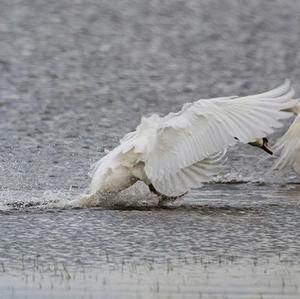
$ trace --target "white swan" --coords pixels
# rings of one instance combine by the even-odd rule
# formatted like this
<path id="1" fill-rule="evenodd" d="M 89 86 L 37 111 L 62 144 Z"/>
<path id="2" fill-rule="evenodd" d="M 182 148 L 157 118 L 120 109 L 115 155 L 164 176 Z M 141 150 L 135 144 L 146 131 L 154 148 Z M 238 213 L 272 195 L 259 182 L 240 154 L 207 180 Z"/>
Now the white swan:
<path id="1" fill-rule="evenodd" d="M 124 136 L 121 140 L 119 145 L 92 166 L 92 181 L 90 187 L 91 194 L 118 192 L 127 188 L 139 180 L 148 185 L 150 190 L 156 194 L 168 197 L 176 197 L 186 192 L 191 188 L 198 187 L 215 172 L 225 150 L 238 142 L 247 143 L 270 134 L 276 129 L 282 126 L 280 120 L 288 118 L 290 113 L 279 111 L 283 109 L 289 109 L 295 105 L 296 101 L 292 100 L 294 92 L 287 80 L 283 85 L 263 94 L 241 97 L 234 96 L 210 99 L 204 99 L 191 103 L 184 104 L 183 108 L 178 113 L 170 113 L 162 118 L 156 114 L 149 117 L 143 117 L 135 131 Z M 258 147 L 264 145 L 257 142 Z"/>
<path id="2" fill-rule="evenodd" d="M 274 147 L 275 151 L 280 153 L 280 156 L 274 164 L 272 169 L 276 169 L 281 170 L 288 167 L 292 168 L 300 176 L 300 113 L 299 115 L 300 109 L 300 103 L 294 107 L 296 108 L 291 110 L 297 115 L 294 121 L 291 125 L 287 131 L 277 142 Z"/>

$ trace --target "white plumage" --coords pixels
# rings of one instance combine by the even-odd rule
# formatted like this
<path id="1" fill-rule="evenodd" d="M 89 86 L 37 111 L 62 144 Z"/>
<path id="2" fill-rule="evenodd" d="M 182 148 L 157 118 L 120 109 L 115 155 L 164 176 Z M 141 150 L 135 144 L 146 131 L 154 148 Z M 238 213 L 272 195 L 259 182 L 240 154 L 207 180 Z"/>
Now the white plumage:
<path id="1" fill-rule="evenodd" d="M 192 188 L 201 186 L 202 182 L 207 181 L 216 171 L 226 149 L 238 142 L 247 143 L 270 134 L 282 125 L 280 121 L 289 117 L 290 113 L 279 111 L 283 109 L 289 109 L 295 105 L 296 101 L 292 100 L 294 92 L 288 80 L 282 85 L 268 92 L 256 95 L 241 97 L 236 96 L 210 99 L 204 99 L 191 103 L 184 104 L 182 109 L 176 113 L 170 113 L 162 118 L 156 114 L 149 117 L 143 117 L 135 131 L 124 136 L 121 140 L 119 145 L 92 166 L 92 173 L 91 192 L 117 192 L 127 188 L 139 180 L 152 187 L 157 193 L 167 196 L 178 196 Z"/>
<path id="2" fill-rule="evenodd" d="M 287 131 L 278 141 L 275 145 L 274 148 L 276 152 L 280 152 L 280 156 L 273 166 L 273 169 L 278 169 L 280 170 L 285 168 L 290 167 L 300 176 L 300 114 L 298 114 L 294 121 Z"/>

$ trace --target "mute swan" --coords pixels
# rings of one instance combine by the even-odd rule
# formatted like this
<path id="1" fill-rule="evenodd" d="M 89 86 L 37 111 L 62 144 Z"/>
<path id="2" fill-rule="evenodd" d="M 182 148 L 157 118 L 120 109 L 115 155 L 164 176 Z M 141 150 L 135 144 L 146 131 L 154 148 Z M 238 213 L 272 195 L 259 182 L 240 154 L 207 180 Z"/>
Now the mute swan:
<path id="1" fill-rule="evenodd" d="M 255 145 L 261 147 L 266 143 L 261 139 L 283 125 L 279 121 L 289 117 L 290 113 L 279 111 L 283 109 L 289 109 L 295 105 L 296 101 L 292 99 L 294 91 L 286 80 L 284 84 L 266 93 L 243 97 L 234 96 L 200 100 L 184 104 L 181 110 L 176 113 L 172 112 L 162 117 L 155 114 L 149 117 L 143 117 L 135 131 L 127 134 L 120 140 L 120 144 L 97 162 L 93 164 L 91 173 L 92 179 L 90 187 L 91 195 L 118 192 L 129 187 L 139 180 L 143 181 L 151 191 L 163 198 L 176 197 L 186 193 L 189 189 L 201 186 L 201 184 L 214 174 L 227 148 L 239 142 L 246 143 L 251 142 Z"/>

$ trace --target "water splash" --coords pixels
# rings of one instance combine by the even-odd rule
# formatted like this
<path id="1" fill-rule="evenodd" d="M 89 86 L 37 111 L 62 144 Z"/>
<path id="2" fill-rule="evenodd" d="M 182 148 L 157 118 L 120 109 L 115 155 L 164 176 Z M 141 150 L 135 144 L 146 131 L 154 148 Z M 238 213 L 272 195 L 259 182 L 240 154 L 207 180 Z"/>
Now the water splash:
<path id="1" fill-rule="evenodd" d="M 223 184 L 240 184 L 255 183 L 259 183 L 264 181 L 263 179 L 259 177 L 255 177 L 254 175 L 248 176 L 246 176 L 240 173 L 231 173 L 232 172 L 229 173 L 218 175 L 214 177 L 210 180 L 209 184 L 216 184 L 214 183 Z"/>
<path id="2" fill-rule="evenodd" d="M 14 209 L 35 208 L 51 207 L 51 205 L 62 207 L 68 203 L 74 196 L 73 192 L 69 192 L 57 190 L 58 191 L 49 190 L 45 191 L 37 190 L 31 190 L 27 192 L 16 190 L 6 190 L 1 192 L 0 193 L 0 211 L 9 211 Z"/>
<path id="3" fill-rule="evenodd" d="M 28 192 L 12 190 L 8 190 L 0 192 L 0 211 L 5 212 L 16 209 L 32 208 L 43 209 L 69 209 L 88 208 L 92 207 L 96 208 L 115 209 L 146 209 L 153 208 L 158 206 L 158 197 L 150 192 L 147 187 L 143 183 L 139 182 L 128 189 L 118 193 L 110 194 L 86 194 L 85 190 L 75 194 L 72 190 L 54 191 L 49 190 L 47 191 L 32 191 Z"/>
<path id="4" fill-rule="evenodd" d="M 128 209 L 134 208 L 139 209 L 155 207 L 158 205 L 158 200 L 157 196 L 151 193 L 145 185 L 141 182 L 137 182 L 136 184 L 125 190 L 118 193 L 110 194 L 101 194 L 97 193 L 92 195 L 87 194 L 77 198 L 70 202 L 70 205 L 75 208 L 94 207 L 105 208 Z"/>

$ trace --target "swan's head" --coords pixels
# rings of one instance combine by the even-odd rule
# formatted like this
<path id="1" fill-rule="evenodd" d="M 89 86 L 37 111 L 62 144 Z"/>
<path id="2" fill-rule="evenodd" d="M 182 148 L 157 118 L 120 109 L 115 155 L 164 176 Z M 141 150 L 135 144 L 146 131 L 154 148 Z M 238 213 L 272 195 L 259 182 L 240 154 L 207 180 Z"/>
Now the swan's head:
<path id="1" fill-rule="evenodd" d="M 258 138 L 253 142 L 249 142 L 250 145 L 258 147 L 262 149 L 268 153 L 268 154 L 272 155 L 273 153 L 268 143 L 268 139 L 265 137 L 263 138 Z"/>

